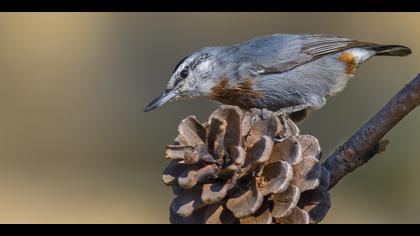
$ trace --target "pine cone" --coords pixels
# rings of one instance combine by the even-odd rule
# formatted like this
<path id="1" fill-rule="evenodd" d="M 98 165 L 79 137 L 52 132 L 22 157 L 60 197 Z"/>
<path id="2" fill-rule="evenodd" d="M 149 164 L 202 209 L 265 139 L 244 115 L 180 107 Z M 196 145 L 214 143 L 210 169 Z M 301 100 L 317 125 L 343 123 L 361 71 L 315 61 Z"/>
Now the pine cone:
<path id="1" fill-rule="evenodd" d="M 223 105 L 210 115 L 208 124 L 201 124 L 193 115 L 182 120 L 178 128 L 179 134 L 175 140 L 175 144 L 166 146 L 166 158 L 171 160 L 163 174 L 164 183 L 171 186 L 176 197 L 172 202 L 170 208 L 170 223 L 221 223 L 228 224 L 233 223 L 250 224 L 261 223 L 265 224 L 276 223 L 317 223 L 325 216 L 330 206 L 330 196 L 327 189 L 329 184 L 329 172 L 319 164 L 320 148 L 317 138 L 307 135 L 300 135 L 298 127 L 289 118 L 288 123 L 290 136 L 282 142 L 276 142 L 274 139 L 285 134 L 284 124 L 271 111 L 255 109 L 244 111 L 234 106 Z"/>

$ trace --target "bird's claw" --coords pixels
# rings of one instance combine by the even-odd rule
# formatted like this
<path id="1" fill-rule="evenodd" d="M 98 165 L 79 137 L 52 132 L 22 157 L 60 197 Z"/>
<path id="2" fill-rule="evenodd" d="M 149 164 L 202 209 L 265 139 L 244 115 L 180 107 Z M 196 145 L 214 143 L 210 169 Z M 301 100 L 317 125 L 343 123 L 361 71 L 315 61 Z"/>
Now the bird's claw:
<path id="1" fill-rule="evenodd" d="M 278 143 L 282 142 L 289 138 L 291 136 L 289 127 L 288 126 L 287 118 L 287 113 L 283 111 L 279 111 L 275 113 L 275 114 L 279 116 L 284 126 L 284 130 L 285 130 L 283 137 L 278 137 L 280 138 L 275 137 L 273 140 Z"/>
<path id="2" fill-rule="evenodd" d="M 285 136 L 283 137 L 279 137 L 281 138 L 274 137 L 273 140 L 275 143 L 280 143 L 284 141 L 289 137 Z"/>

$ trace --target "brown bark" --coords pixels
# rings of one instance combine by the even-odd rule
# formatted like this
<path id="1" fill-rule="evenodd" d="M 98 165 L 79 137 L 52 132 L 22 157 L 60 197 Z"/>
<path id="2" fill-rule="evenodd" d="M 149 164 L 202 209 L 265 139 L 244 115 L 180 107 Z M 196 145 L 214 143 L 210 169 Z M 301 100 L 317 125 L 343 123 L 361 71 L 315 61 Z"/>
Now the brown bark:
<path id="1" fill-rule="evenodd" d="M 381 140 L 392 128 L 410 112 L 420 104 L 420 75 L 419 73 L 415 79 L 414 79 L 402 89 L 379 111 L 368 121 L 349 139 L 329 156 L 323 165 L 331 174 L 329 189 L 335 186 L 342 178 L 367 162 L 378 153 L 384 150 L 385 146 L 389 142 Z"/>

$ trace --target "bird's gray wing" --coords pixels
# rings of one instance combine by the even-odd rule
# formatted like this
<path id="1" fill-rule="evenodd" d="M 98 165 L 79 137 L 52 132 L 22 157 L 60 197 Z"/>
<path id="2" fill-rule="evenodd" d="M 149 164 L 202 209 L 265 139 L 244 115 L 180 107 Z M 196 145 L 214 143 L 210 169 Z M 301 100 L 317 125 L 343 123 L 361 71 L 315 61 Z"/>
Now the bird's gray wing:
<path id="1" fill-rule="evenodd" d="M 327 55 L 334 54 L 350 48 L 367 46 L 373 43 L 361 42 L 352 39 L 329 35 L 317 34 L 296 35 L 280 34 L 274 34 L 276 35 L 267 36 L 259 38 L 243 43 L 241 49 L 244 61 L 256 72 L 261 75 L 268 74 L 282 73 L 290 70 L 296 67 L 307 63 Z M 244 58 L 248 57 L 248 60 Z"/>

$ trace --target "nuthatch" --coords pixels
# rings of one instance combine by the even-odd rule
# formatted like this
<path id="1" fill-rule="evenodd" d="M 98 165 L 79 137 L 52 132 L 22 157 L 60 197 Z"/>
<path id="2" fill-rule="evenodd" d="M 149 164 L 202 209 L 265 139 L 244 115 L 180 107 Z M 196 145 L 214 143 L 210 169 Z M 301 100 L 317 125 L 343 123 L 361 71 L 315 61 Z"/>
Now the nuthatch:
<path id="1" fill-rule="evenodd" d="M 241 43 L 229 46 L 207 47 L 191 54 L 179 62 L 175 68 L 166 89 L 163 94 L 151 102 L 143 111 L 150 111 L 169 102 L 183 98 L 192 98 L 201 96 L 208 97 L 223 104 L 236 105 L 244 109 L 257 108 L 275 111 L 280 115 L 289 115 L 293 120 L 298 121 L 304 118 L 310 111 L 319 109 L 326 103 L 326 99 L 334 95 L 342 90 L 359 65 L 375 55 L 396 56 L 405 56 L 410 54 L 411 50 L 405 46 L 395 45 L 381 45 L 373 43 L 356 41 L 352 39 L 329 35 L 309 34 L 300 35 L 284 34 L 275 34 L 257 38 Z"/>

